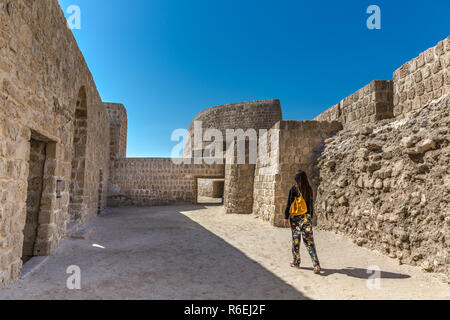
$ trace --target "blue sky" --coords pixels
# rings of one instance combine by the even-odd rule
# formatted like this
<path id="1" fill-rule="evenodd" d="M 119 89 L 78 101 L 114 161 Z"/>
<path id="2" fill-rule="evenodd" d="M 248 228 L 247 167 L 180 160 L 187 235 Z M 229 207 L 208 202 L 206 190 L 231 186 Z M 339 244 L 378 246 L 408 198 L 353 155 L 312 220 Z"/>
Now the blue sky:
<path id="1" fill-rule="evenodd" d="M 280 98 L 284 120 L 309 120 L 374 79 L 391 79 L 394 70 L 450 34 L 450 0 L 415 1 L 397 0 L 376 1 L 350 0 L 345 1 L 257 0 L 60 0 L 60 5 L 65 12 L 70 5 L 78 5 L 81 10 L 81 30 L 73 30 L 75 36 L 94 78 L 103 101 L 124 103 L 128 113 L 128 141 L 127 156 L 132 157 L 168 157 L 176 143 L 170 140 L 172 131 L 178 128 L 187 128 L 194 117 L 202 110 L 213 106 L 243 101 Z M 381 8 L 381 30 L 368 30 L 366 8 L 373 3 Z"/>

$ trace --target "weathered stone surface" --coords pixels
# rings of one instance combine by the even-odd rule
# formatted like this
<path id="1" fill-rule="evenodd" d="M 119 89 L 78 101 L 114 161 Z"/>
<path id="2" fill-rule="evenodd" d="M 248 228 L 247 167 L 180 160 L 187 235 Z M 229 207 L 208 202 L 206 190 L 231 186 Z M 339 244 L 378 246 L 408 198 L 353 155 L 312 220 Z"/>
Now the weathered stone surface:
<path id="1" fill-rule="evenodd" d="M 127 113 L 124 105 L 116 103 L 103 103 L 106 109 L 109 117 L 110 123 L 110 160 L 118 159 L 126 157 L 127 139 Z"/>
<path id="2" fill-rule="evenodd" d="M 450 88 L 450 82 L 448 81 L 450 73 L 449 58 L 450 60 L 450 52 L 443 49 L 448 42 L 450 37 L 448 37 L 440 42 L 434 47 L 427 50 L 416 58 L 407 63 L 394 72 L 393 98 L 394 104 L 394 116 L 397 118 L 403 118 L 414 111 L 423 107 L 428 104 L 431 100 L 441 97 L 445 92 L 449 92 Z M 412 69 L 410 66 L 416 66 Z"/>
<path id="3" fill-rule="evenodd" d="M 360 128 L 360 133 L 364 135 L 370 134 L 374 129 L 369 125 L 383 119 L 393 118 L 393 81 L 375 80 L 370 83 L 353 94 L 341 101 L 336 105 L 327 110 L 314 119 L 320 121 L 337 121 L 343 124 L 344 128 Z"/>
<path id="4" fill-rule="evenodd" d="M 194 137 L 194 122 L 201 122 L 204 130 L 211 128 L 216 129 L 220 131 L 225 142 L 227 142 L 227 129 L 242 130 L 245 134 L 250 128 L 258 137 L 261 129 L 269 129 L 276 123 L 282 119 L 281 105 L 279 100 L 260 100 L 219 106 L 207 109 L 199 113 L 189 127 L 188 137 L 184 151 L 183 156 L 188 157 L 195 156 L 197 151 L 204 152 L 206 142 L 201 150 L 196 150 L 193 143 Z M 237 159 L 237 154 L 234 155 L 234 162 L 225 164 L 224 204 L 227 213 L 231 213 L 248 214 L 252 213 L 253 203 L 253 197 L 255 164 L 250 162 L 247 147 L 245 164 L 238 164 Z M 236 137 L 236 144 L 239 144 L 238 140 L 248 144 L 248 137 L 246 142 L 240 137 Z M 223 149 L 225 157 L 226 151 L 226 143 Z"/>
<path id="5" fill-rule="evenodd" d="M 22 264 L 22 252 L 26 258 L 35 255 L 48 255 L 54 250 L 65 236 L 67 222 L 75 217 L 85 223 L 98 213 L 98 200 L 99 170 L 103 170 L 103 184 L 107 182 L 109 171 L 109 119 L 89 70 L 71 32 L 67 27 L 66 19 L 56 0 L 34 1 L 16 0 L 8 2 L 8 11 L 0 4 L 0 288 L 18 278 Z M 56 183 L 61 180 L 61 197 L 56 198 Z M 103 198 L 107 199 L 105 187 Z M 74 214 L 69 213 L 70 205 Z M 42 146 L 36 150 L 35 144 Z M 45 144 L 45 154 L 42 148 Z"/>
<path id="6" fill-rule="evenodd" d="M 282 121 L 280 101 L 276 100 L 253 101 L 211 108 L 201 112 L 194 120 L 203 122 L 203 128 L 216 128 L 225 138 L 227 129 L 275 129 L 266 133 L 269 142 L 276 135 L 277 145 L 271 145 L 267 155 L 260 154 L 257 164 L 175 164 L 172 159 L 140 159 L 126 158 L 127 115 L 123 105 L 102 102 L 93 79 L 56 0 L 16 0 L 0 6 L 0 289 L 18 278 L 22 265 L 30 256 L 49 255 L 69 233 L 94 217 L 107 206 L 132 205 L 144 206 L 169 204 L 181 201 L 195 202 L 198 192 L 203 193 L 199 178 L 224 178 L 224 205 L 227 213 L 251 213 L 278 226 L 282 224 L 287 194 L 297 170 L 302 169 L 307 172 L 316 195 L 316 209 L 320 227 L 349 235 L 359 245 L 378 249 L 401 262 L 420 266 L 426 271 L 449 273 L 450 218 L 449 213 L 449 140 L 450 36 L 394 72 L 394 81 L 373 81 L 319 116 L 316 121 Z M 189 156 L 193 153 L 191 124 L 184 156 Z"/>
<path id="7" fill-rule="evenodd" d="M 179 202 L 189 202 L 194 203 L 196 199 L 197 189 L 197 178 L 224 178 L 224 164 L 202 164 L 198 165 L 192 164 L 175 164 L 171 158 L 124 158 L 122 159 L 117 159 L 112 162 L 112 167 L 115 174 L 111 179 L 108 194 L 108 205 L 113 206 L 130 205 L 143 206 L 164 205 Z"/>
<path id="8" fill-rule="evenodd" d="M 267 141 L 271 144 L 272 140 L 272 134 L 276 134 L 275 130 L 279 130 L 277 140 L 278 148 L 269 147 L 270 153 L 264 158 L 260 158 L 256 166 L 253 190 L 253 214 L 278 226 L 283 226 L 284 212 L 289 190 L 294 184 L 294 175 L 299 170 L 303 170 L 308 173 L 309 178 L 315 192 L 320 180 L 319 173 L 317 169 L 317 159 L 324 147 L 324 141 L 337 132 L 342 129 L 342 125 L 336 121 L 332 122 L 306 121 L 281 121 L 273 127 L 274 131 L 268 133 Z M 328 164 L 330 168 L 335 165 L 332 160 Z M 328 140 L 332 145 L 334 140 Z"/>
<path id="9" fill-rule="evenodd" d="M 336 135 L 332 143 L 328 143 L 319 160 L 320 180 L 316 202 L 316 211 L 318 215 L 318 223 L 321 228 L 345 234 L 355 239 L 358 245 L 376 249 L 403 263 L 421 266 L 424 270 L 450 274 L 449 263 L 449 244 L 444 235 L 449 234 L 450 206 L 450 177 L 448 169 L 450 161 L 450 135 L 446 129 L 437 134 L 432 128 L 448 128 L 450 124 L 450 93 L 430 103 L 415 114 L 413 118 L 407 118 L 391 122 L 385 121 L 378 124 L 376 132 L 370 135 L 355 135 L 352 129 L 343 130 Z M 365 154 L 374 160 L 378 151 L 392 150 L 390 157 L 383 157 L 375 162 L 369 162 L 366 171 L 356 164 L 361 155 L 360 145 L 378 146 Z M 330 183 L 331 181 L 350 181 L 348 185 Z M 331 169 L 327 163 L 339 158 Z M 421 124 L 432 119 L 432 123 L 422 128 Z M 385 136 L 385 141 L 379 138 Z"/>

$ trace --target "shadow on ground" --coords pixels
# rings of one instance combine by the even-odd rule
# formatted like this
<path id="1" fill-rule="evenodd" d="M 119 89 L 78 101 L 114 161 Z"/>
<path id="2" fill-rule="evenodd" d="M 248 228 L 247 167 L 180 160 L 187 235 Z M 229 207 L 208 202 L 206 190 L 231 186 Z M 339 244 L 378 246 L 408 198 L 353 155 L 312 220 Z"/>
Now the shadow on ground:
<path id="1" fill-rule="evenodd" d="M 349 267 L 342 269 L 322 269 L 321 276 L 328 276 L 334 274 L 343 274 L 352 277 L 362 279 L 367 279 L 374 272 L 372 271 L 368 272 L 368 269 Z M 390 272 L 380 271 L 380 278 L 389 279 L 406 279 L 412 277 L 409 275 L 403 274 Z M 313 268 L 301 267 L 301 269 L 309 270 L 313 271 Z"/>
<path id="2" fill-rule="evenodd" d="M 203 206 L 169 206 L 164 207 L 108 209 L 90 224 L 94 230 L 90 239 L 86 240 L 67 239 L 39 270 L 0 293 L 0 299 L 307 299 L 303 294 L 251 259 L 240 251 L 181 213 L 181 211 L 196 210 Z M 70 290 L 66 288 L 66 281 L 69 276 L 66 271 L 69 265 L 78 265 L 81 270 L 81 290 Z"/>

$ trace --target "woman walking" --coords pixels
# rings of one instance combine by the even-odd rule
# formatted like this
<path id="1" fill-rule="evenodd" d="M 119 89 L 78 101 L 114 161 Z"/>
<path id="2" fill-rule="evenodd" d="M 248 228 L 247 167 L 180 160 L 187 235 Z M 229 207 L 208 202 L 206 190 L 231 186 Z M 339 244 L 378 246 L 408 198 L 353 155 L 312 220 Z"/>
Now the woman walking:
<path id="1" fill-rule="evenodd" d="M 314 273 L 319 275 L 321 270 L 313 238 L 312 221 L 314 207 L 313 202 L 313 193 L 306 174 L 304 171 L 300 170 L 295 176 L 295 185 L 290 189 L 285 214 L 285 227 L 291 227 L 292 235 L 292 251 L 294 260 L 291 264 L 291 267 L 299 268 L 301 262 L 300 251 L 299 251 L 301 239 L 302 238 L 311 257 L 314 268 Z"/>

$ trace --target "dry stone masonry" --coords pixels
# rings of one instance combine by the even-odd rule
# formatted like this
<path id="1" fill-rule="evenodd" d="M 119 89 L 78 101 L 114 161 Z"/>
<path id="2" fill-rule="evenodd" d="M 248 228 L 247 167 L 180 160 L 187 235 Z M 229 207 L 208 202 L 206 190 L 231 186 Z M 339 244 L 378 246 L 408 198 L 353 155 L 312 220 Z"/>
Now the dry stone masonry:
<path id="1" fill-rule="evenodd" d="M 316 210 L 320 227 L 350 236 L 359 245 L 379 250 L 402 263 L 420 266 L 426 271 L 432 271 L 450 275 L 450 176 L 449 172 L 450 88 L 449 84 L 450 66 L 450 36 L 394 72 L 392 100 L 393 106 L 393 117 L 380 121 L 373 121 L 356 127 L 344 125 L 344 130 L 325 141 L 325 149 L 319 160 L 320 182 L 316 198 Z M 329 118 L 335 111 L 324 112 L 318 119 Z"/>
<path id="2" fill-rule="evenodd" d="M 372 82 L 311 121 L 283 121 L 280 100 L 244 102 L 211 108 L 200 112 L 194 120 L 202 122 L 204 129 L 216 128 L 226 137 L 226 129 L 267 129 L 263 145 L 267 152 L 259 152 L 257 164 L 237 164 L 224 159 L 223 163 L 197 164 L 166 158 L 126 158 L 127 117 L 124 105 L 103 102 L 57 0 L 16 0 L 0 2 L 0 289 L 18 279 L 23 263 L 35 256 L 50 255 L 64 239 L 108 206 L 136 205 L 141 206 L 163 205 L 183 201 L 196 203 L 198 195 L 223 195 L 226 213 L 252 214 L 277 226 L 281 225 L 288 189 L 293 183 L 293 174 L 300 169 L 307 171 L 314 188 L 318 226 L 350 236 L 360 245 L 379 250 L 403 263 L 421 266 L 424 270 L 449 274 L 450 216 L 449 136 L 450 36 L 394 72 L 393 80 Z M 183 161 L 193 155 L 193 122 L 190 126 Z M 212 187 L 202 182 L 206 179 L 212 182 Z"/>
<path id="3" fill-rule="evenodd" d="M 450 258 L 449 252 L 450 246 L 450 177 L 449 173 L 450 155 L 450 93 L 413 113 L 411 118 L 406 118 L 392 122 L 384 121 L 375 126 L 371 125 L 355 130 L 345 130 L 327 140 L 326 148 L 320 159 L 320 182 L 316 202 L 316 209 L 320 226 L 327 230 L 331 230 L 351 236 L 358 245 L 377 249 L 402 263 L 420 266 L 427 271 L 435 271 L 449 274 Z"/>

